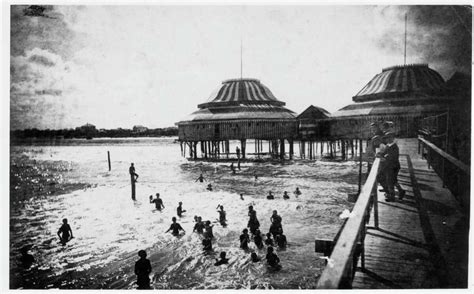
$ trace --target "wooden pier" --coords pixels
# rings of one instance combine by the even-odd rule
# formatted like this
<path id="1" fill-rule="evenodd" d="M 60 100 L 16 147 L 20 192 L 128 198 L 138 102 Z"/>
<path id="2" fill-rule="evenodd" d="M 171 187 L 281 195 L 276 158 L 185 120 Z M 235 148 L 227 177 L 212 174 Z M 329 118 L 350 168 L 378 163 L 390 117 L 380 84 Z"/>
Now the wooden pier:
<path id="1" fill-rule="evenodd" d="M 417 151 L 418 147 L 418 139 L 399 139 L 401 169 L 398 180 L 407 193 L 404 199 L 386 203 L 383 193 L 377 188 L 376 206 L 362 217 L 360 213 L 352 211 L 362 219 L 370 220 L 364 225 L 358 220 L 350 220 L 345 227 L 358 224 L 360 233 L 352 233 L 348 230 L 343 231 L 331 257 L 334 261 L 334 268 L 327 268 L 321 277 L 318 286 L 320 288 L 390 289 L 451 288 L 466 288 L 468 280 L 469 216 L 448 189 L 443 186 L 443 182 Z M 352 261 L 351 242 L 362 243 L 364 248 L 356 267 L 352 267 Z M 346 260 L 338 260 L 338 255 L 343 255 L 348 250 Z M 371 183 L 367 183 L 366 192 L 370 187 Z M 373 214 L 378 212 L 378 218 Z"/>

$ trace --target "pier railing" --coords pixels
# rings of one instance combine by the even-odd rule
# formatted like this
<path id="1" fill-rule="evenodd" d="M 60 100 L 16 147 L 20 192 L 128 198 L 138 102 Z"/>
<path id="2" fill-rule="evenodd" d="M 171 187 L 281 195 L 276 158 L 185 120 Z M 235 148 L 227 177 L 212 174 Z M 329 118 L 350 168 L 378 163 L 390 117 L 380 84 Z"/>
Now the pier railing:
<path id="1" fill-rule="evenodd" d="M 359 256 L 360 256 L 362 269 L 365 265 L 364 244 L 367 226 L 372 208 L 374 208 L 374 221 L 375 227 L 378 227 L 377 184 L 376 177 L 380 162 L 380 158 L 376 158 L 372 166 L 371 170 L 348 219 L 344 226 L 331 254 L 329 261 L 318 282 L 317 288 L 324 289 L 351 288 L 352 282 L 355 272 Z"/>
<path id="2" fill-rule="evenodd" d="M 452 156 L 421 136 L 418 136 L 418 153 L 425 157 L 428 164 L 428 168 L 433 168 L 443 182 L 443 185 L 447 187 L 465 209 L 469 209 L 470 201 L 470 167 Z"/>

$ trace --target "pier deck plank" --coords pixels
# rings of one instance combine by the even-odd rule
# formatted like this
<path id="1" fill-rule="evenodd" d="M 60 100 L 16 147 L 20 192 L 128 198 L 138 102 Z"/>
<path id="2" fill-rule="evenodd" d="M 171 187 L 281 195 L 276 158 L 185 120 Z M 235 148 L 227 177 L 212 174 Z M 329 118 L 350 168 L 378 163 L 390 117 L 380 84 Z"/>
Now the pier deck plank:
<path id="1" fill-rule="evenodd" d="M 352 286 L 356 289 L 370 289 L 401 288 L 405 289 L 422 288 L 467 288 L 468 254 L 468 226 L 458 203 L 448 189 L 443 187 L 442 181 L 432 169 L 428 169 L 427 162 L 417 154 L 418 143 L 416 139 L 403 139 L 397 141 L 400 148 L 400 162 L 402 167 L 398 178 L 400 183 L 407 193 L 403 201 L 398 199 L 394 202 L 386 202 L 383 193 L 378 190 L 379 210 L 379 228 L 375 228 L 374 223 L 373 210 L 369 223 L 365 240 L 365 268 L 363 268 L 359 258 L 358 268 L 355 274 Z"/>

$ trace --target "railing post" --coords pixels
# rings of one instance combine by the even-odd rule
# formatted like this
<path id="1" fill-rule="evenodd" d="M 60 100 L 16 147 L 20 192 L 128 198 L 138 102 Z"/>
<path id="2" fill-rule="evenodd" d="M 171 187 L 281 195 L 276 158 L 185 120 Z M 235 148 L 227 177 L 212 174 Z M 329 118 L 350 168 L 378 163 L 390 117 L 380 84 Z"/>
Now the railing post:
<path id="1" fill-rule="evenodd" d="M 365 239 L 367 227 L 367 220 L 366 222 L 367 217 L 367 211 L 366 214 L 364 217 L 364 225 L 362 229 L 361 236 L 361 268 L 364 269 L 365 269 Z M 368 212 L 369 213 L 370 213 L 370 209 Z"/>
<path id="2" fill-rule="evenodd" d="M 421 146 L 420 147 L 421 143 L 421 141 L 418 137 L 418 154 L 420 154 Z"/>
<path id="3" fill-rule="evenodd" d="M 374 209 L 374 225 L 377 230 L 379 227 L 378 209 L 378 198 L 377 187 L 377 183 L 375 183 L 373 189 L 372 188 L 372 193 Z"/>

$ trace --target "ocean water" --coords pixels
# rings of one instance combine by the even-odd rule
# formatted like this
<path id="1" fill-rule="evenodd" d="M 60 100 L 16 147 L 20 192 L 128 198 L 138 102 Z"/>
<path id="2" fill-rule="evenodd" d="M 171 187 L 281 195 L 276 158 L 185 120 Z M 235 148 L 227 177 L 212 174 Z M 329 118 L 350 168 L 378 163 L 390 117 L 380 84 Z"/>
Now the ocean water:
<path id="1" fill-rule="evenodd" d="M 341 162 L 298 160 L 280 162 L 276 161 L 244 162 L 235 175 L 229 171 L 230 162 L 216 162 L 190 161 L 181 157 L 179 144 L 173 142 L 175 138 L 135 138 L 125 139 L 61 140 L 11 146 L 10 215 L 10 288 L 71 288 L 75 289 L 120 288 L 131 289 L 136 287 L 133 269 L 138 250 L 146 249 L 153 268 L 150 278 L 154 289 L 233 289 L 254 288 L 299 289 L 314 288 L 325 263 L 314 249 L 315 238 L 333 239 L 342 223 L 339 214 L 353 205 L 347 201 L 347 194 L 357 192 L 358 166 L 354 161 Z M 277 250 L 283 269 L 277 272 L 268 271 L 264 260 L 258 263 L 250 262 L 250 252 L 255 252 L 263 259 L 267 249 L 258 250 L 252 241 L 249 252 L 239 248 L 239 236 L 248 222 L 248 205 L 254 205 L 263 233 L 268 232 L 272 211 L 276 209 L 283 219 L 283 229 L 288 241 L 287 250 Z M 203 254 L 200 236 L 192 232 L 195 214 L 214 223 L 213 254 Z M 180 200 L 187 211 L 178 220 L 187 233 L 178 238 L 166 232 Z M 68 218 L 75 238 L 63 247 L 56 234 L 63 218 Z M 31 244 L 30 254 L 36 259 L 34 265 L 28 269 L 21 267 L 19 248 Z M 138 176 L 136 201 L 132 201 L 128 167 L 134 162 Z M 164 201 L 165 209 L 160 212 L 149 201 L 148 197 L 158 192 Z M 228 226 L 224 228 L 218 222 L 217 207 L 223 205 L 227 214 Z M 227 252 L 230 264 L 217 267 L 213 265 L 221 250 Z M 108 172 L 107 151 L 111 154 L 112 170 Z M 276 200 L 266 200 L 267 191 L 273 191 Z M 296 198 L 292 193 L 298 186 L 303 194 Z M 195 182 L 200 173 L 204 175 L 206 183 Z M 288 191 L 291 199 L 282 200 L 283 191 Z M 213 185 L 214 191 L 205 190 L 208 183 Z M 237 142 L 231 142 L 231 149 L 236 147 Z M 244 193 L 244 200 L 240 199 L 239 193 Z"/>

